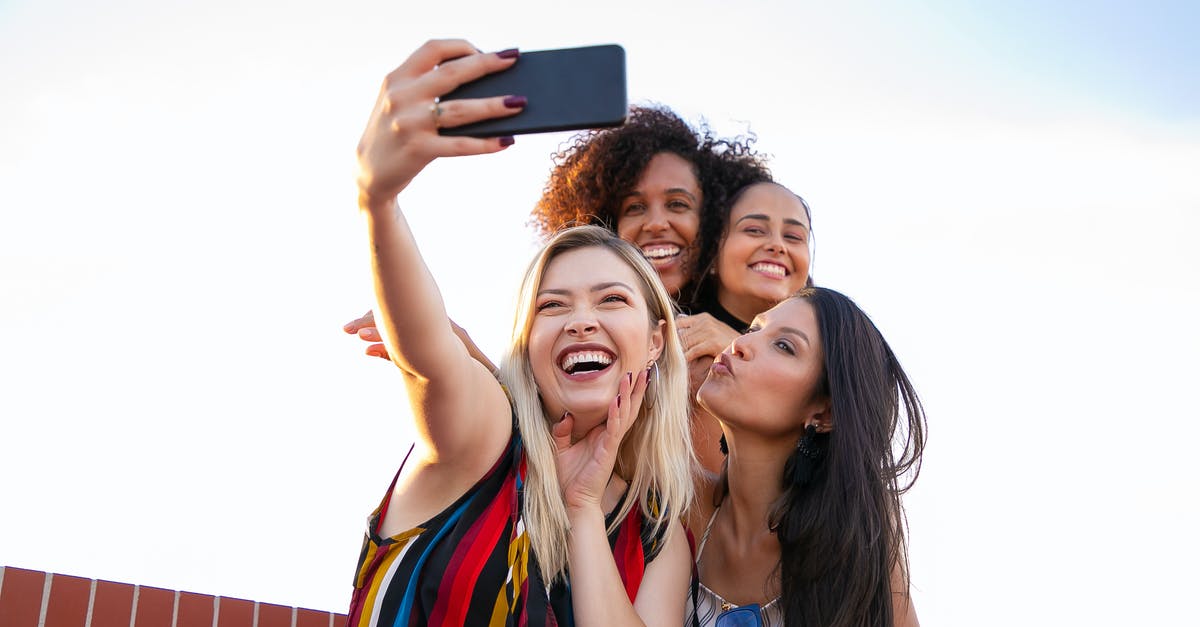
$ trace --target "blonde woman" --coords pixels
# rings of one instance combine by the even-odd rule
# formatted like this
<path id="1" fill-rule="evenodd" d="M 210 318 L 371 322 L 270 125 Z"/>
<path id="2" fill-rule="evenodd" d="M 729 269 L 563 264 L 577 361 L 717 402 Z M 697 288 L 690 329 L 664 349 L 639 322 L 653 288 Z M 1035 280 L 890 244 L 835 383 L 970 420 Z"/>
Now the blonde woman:
<path id="1" fill-rule="evenodd" d="M 465 41 L 430 41 L 388 76 L 359 147 L 359 198 L 371 241 L 380 326 L 391 358 L 400 369 L 411 401 L 417 440 L 369 524 L 355 580 L 349 625 L 679 625 L 683 621 L 691 560 L 679 518 L 691 505 L 693 457 L 688 434 L 686 371 L 669 298 L 655 272 L 639 251 L 600 227 L 580 227 L 555 236 L 532 263 L 523 283 L 511 346 L 496 376 L 472 357 L 454 333 L 435 282 L 424 264 L 395 196 L 436 157 L 499 152 L 513 140 L 442 137 L 436 129 L 516 113 L 526 102 L 520 95 L 439 103 L 437 98 L 465 82 L 519 63 L 516 50 L 484 55 Z"/>

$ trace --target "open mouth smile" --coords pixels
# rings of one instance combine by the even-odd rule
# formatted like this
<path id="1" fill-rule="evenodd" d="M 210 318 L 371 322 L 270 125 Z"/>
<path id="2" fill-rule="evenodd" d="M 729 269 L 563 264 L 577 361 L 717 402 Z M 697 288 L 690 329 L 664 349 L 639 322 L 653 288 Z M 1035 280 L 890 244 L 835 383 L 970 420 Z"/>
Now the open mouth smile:
<path id="1" fill-rule="evenodd" d="M 592 347 L 579 347 L 568 349 L 561 353 L 558 360 L 559 368 L 571 379 L 586 380 L 596 378 L 611 367 L 615 360 L 613 353 L 604 348 Z"/>

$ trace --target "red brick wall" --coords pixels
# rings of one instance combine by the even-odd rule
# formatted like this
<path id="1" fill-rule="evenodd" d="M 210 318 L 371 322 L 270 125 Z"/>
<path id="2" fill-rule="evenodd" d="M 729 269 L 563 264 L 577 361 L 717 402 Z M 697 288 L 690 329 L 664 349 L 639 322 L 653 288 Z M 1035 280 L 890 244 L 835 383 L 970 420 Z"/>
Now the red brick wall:
<path id="1" fill-rule="evenodd" d="M 0 567 L 0 627 L 345 627 L 347 616 L 328 612 L 283 606 L 238 599 L 82 578 L 11 567 Z"/>

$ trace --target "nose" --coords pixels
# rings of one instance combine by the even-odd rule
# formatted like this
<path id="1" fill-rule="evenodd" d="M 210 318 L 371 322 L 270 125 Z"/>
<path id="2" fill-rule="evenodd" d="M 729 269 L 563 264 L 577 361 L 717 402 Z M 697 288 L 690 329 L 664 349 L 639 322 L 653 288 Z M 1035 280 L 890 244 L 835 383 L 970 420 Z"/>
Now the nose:
<path id="1" fill-rule="evenodd" d="M 744 360 L 748 357 L 747 348 L 748 348 L 748 344 L 747 340 L 750 334 L 744 334 L 736 337 L 725 351 L 735 358 Z"/>
<path id="2" fill-rule="evenodd" d="M 670 225 L 667 212 L 662 207 L 654 206 L 647 211 L 646 220 L 642 227 L 643 231 L 651 233 L 661 233 L 669 229 Z"/>
<path id="3" fill-rule="evenodd" d="M 588 316 L 575 316 L 565 324 L 565 329 L 568 334 L 575 336 L 586 335 L 595 332 L 597 327 L 595 320 Z"/>
<path id="4" fill-rule="evenodd" d="M 787 249 L 786 243 L 781 234 L 776 233 L 769 239 L 765 246 L 765 250 L 772 253 L 781 254 L 786 253 Z"/>

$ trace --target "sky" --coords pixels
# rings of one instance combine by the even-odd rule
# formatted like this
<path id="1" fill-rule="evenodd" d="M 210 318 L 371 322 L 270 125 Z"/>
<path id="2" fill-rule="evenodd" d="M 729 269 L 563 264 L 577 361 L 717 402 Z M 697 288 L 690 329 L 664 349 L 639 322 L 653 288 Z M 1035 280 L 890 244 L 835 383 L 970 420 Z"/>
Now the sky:
<path id="1" fill-rule="evenodd" d="M 1200 487 L 1191 460 L 1200 431 L 1195 395 L 1200 311 L 1200 216 L 1200 10 L 1188 2 L 748 2 L 448 3 L 0 0 L 0 539 L 0 565 L 344 612 L 364 525 L 411 442 L 406 398 L 394 366 L 371 357 L 340 326 L 373 306 L 365 228 L 355 206 L 354 149 L 383 77 L 428 37 L 465 37 L 486 51 L 619 43 L 626 48 L 630 102 L 663 104 L 724 134 L 753 134 L 778 178 L 813 206 L 816 281 L 854 297 L 882 329 L 923 398 L 930 425 L 922 477 L 906 498 L 914 598 L 923 625 L 1179 624 L 1190 617 L 1200 555 Z M 495 359 L 507 341 L 517 283 L 537 243 L 526 221 L 565 133 L 521 137 L 501 155 L 437 161 L 405 191 L 401 202 L 454 319 Z"/>

